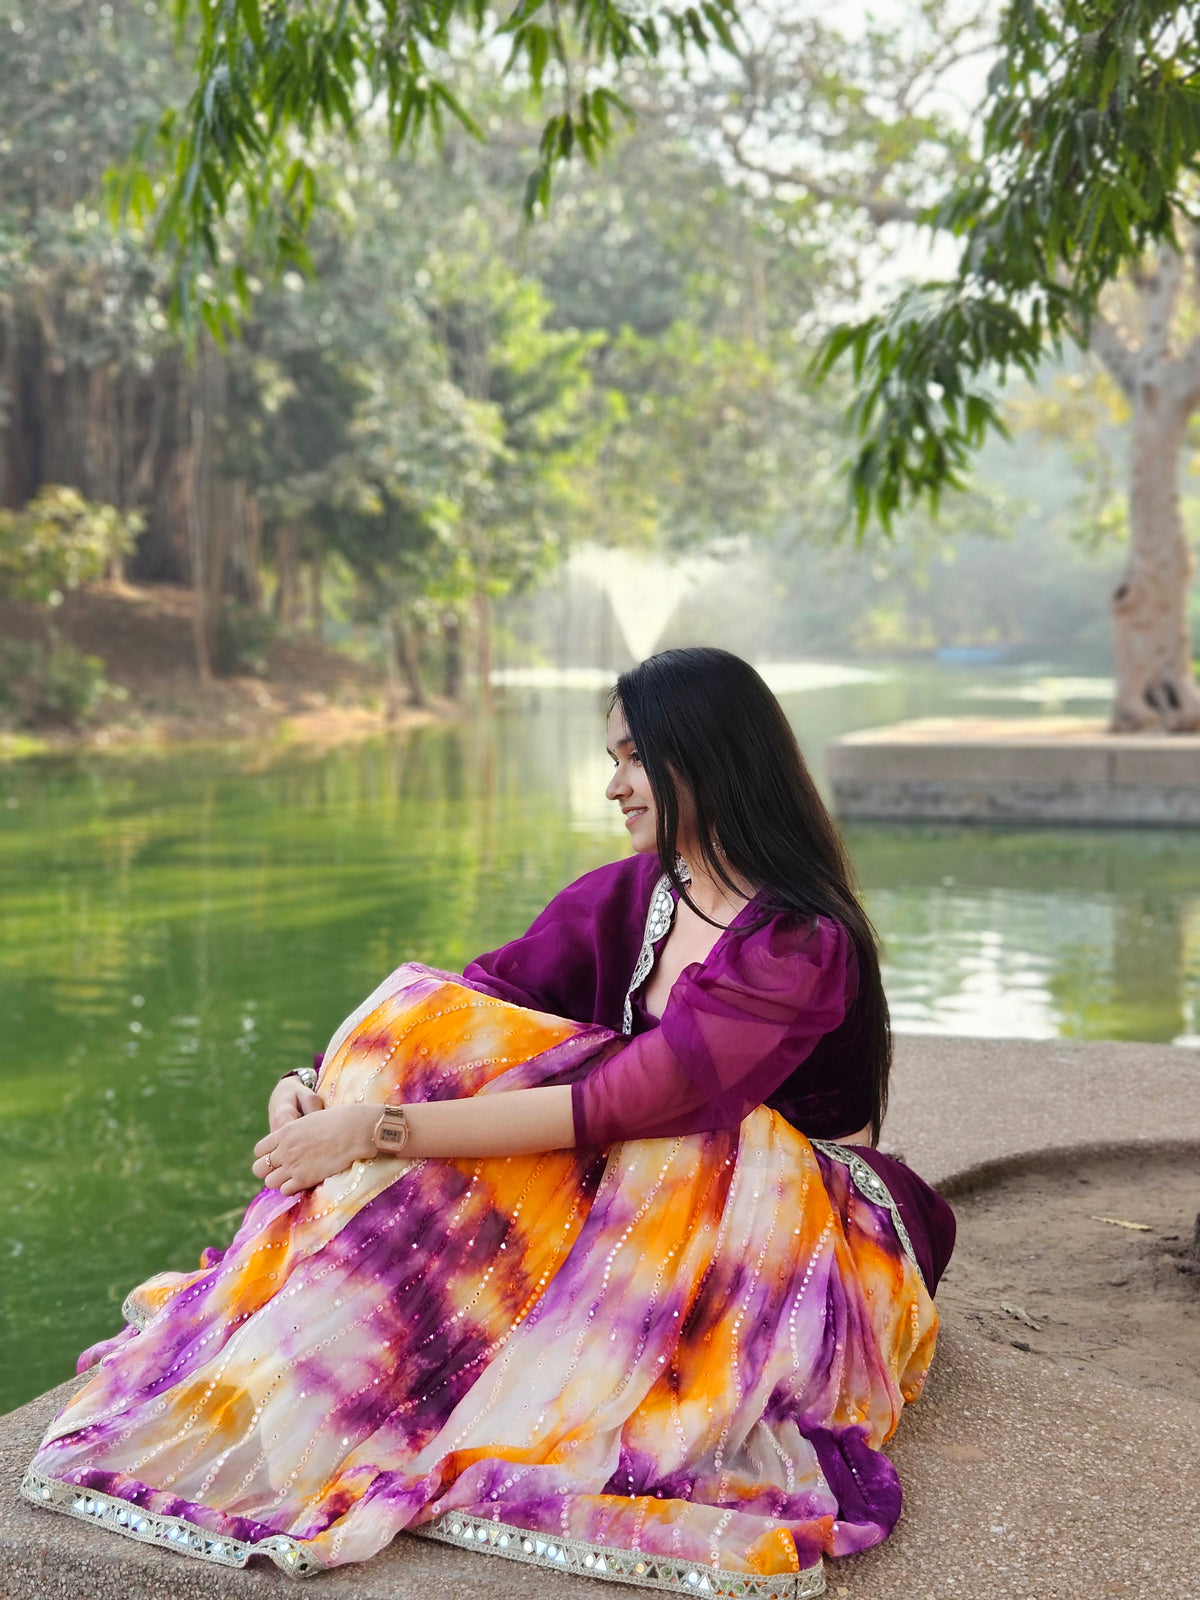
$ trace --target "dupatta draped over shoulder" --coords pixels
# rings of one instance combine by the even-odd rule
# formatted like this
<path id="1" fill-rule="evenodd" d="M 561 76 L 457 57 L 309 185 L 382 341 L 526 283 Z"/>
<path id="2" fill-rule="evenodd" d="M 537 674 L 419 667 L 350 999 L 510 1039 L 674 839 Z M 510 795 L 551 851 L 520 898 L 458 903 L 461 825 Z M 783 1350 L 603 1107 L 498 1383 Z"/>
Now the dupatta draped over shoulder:
<path id="1" fill-rule="evenodd" d="M 672 909 L 654 864 L 635 859 L 588 875 L 559 896 L 522 939 L 471 964 L 463 979 L 409 963 L 392 974 L 340 1026 L 325 1055 L 318 1086 L 327 1104 L 450 1099 L 570 1082 L 579 1144 L 572 1150 L 486 1160 L 366 1160 L 296 1197 L 260 1190 L 227 1248 L 206 1250 L 196 1271 L 160 1273 L 128 1296 L 124 1330 L 79 1358 L 89 1378 L 52 1424 L 21 1486 L 26 1497 L 106 1530 L 229 1567 L 264 1556 L 295 1577 L 368 1558 L 405 1531 L 535 1565 L 681 1593 L 793 1600 L 822 1592 L 822 1558 L 860 1551 L 886 1538 L 900 1511 L 900 1485 L 882 1447 L 924 1382 L 937 1334 L 931 1290 L 947 1250 L 944 1203 L 896 1161 L 830 1142 L 865 1121 L 863 1091 L 845 1029 L 856 981 L 844 931 L 745 914 L 675 986 L 660 1027 L 637 1002 Z"/>

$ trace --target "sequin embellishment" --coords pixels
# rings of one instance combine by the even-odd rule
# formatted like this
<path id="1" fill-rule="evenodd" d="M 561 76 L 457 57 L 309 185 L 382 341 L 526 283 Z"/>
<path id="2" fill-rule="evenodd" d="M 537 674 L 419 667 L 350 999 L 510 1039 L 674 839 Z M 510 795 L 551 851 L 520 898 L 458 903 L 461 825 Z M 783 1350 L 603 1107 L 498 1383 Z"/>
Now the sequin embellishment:
<path id="1" fill-rule="evenodd" d="M 31 1468 L 25 1472 L 20 1493 L 29 1501 L 90 1522 L 112 1532 L 185 1555 L 231 1567 L 245 1567 L 251 1554 L 267 1555 L 283 1571 L 294 1577 L 311 1577 L 325 1570 L 298 1542 L 284 1535 L 274 1535 L 253 1544 L 217 1535 L 177 1517 L 161 1515 L 106 1494 L 47 1477 Z"/>
<path id="2" fill-rule="evenodd" d="M 507 1524 L 454 1513 L 444 1515 L 431 1524 L 411 1531 L 425 1537 L 564 1572 L 679 1593 L 754 1600 L 805 1600 L 826 1592 L 822 1563 L 798 1573 L 767 1576 L 734 1572 L 641 1552 L 529 1532 Z"/>
<path id="3" fill-rule="evenodd" d="M 850 1147 L 819 1139 L 810 1139 L 812 1146 L 830 1158 L 846 1166 L 857 1189 L 869 1201 L 888 1210 L 901 1245 L 912 1262 L 924 1285 L 924 1280 L 915 1251 L 896 1202 L 884 1182 L 870 1165 Z"/>

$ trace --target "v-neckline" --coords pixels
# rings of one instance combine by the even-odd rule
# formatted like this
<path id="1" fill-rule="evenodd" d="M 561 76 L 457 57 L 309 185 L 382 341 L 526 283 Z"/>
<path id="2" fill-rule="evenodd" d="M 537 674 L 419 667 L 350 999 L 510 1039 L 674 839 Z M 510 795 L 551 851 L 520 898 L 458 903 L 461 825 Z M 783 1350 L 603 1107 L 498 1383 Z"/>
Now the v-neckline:
<path id="1" fill-rule="evenodd" d="M 627 1038 L 632 1034 L 634 996 L 644 989 L 657 963 L 661 945 L 673 928 L 680 898 L 679 891 L 665 872 L 655 882 L 646 916 L 642 943 L 625 997 L 621 1030 Z M 705 966 L 713 959 L 723 942 L 760 898 L 761 888 L 746 901 L 729 923 L 721 928 L 713 945 L 701 962 L 688 962 L 679 975 L 693 965 Z M 662 1018 L 652 1017 L 656 1025 Z"/>

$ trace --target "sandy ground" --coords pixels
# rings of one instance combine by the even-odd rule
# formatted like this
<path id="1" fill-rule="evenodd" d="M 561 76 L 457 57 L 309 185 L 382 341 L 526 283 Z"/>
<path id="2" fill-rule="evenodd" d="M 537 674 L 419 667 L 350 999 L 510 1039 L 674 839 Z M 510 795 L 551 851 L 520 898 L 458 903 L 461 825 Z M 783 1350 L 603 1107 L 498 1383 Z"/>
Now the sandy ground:
<path id="1" fill-rule="evenodd" d="M 1200 1161 L 1194 1156 L 1132 1155 L 1054 1160 L 954 1198 L 959 1227 L 957 1249 L 937 1297 L 940 1310 L 958 1313 L 970 1328 L 992 1341 L 1067 1364 L 1077 1372 L 1094 1366 L 1137 1388 L 1200 1402 L 1200 1259 L 1191 1249 L 1200 1201 Z"/>

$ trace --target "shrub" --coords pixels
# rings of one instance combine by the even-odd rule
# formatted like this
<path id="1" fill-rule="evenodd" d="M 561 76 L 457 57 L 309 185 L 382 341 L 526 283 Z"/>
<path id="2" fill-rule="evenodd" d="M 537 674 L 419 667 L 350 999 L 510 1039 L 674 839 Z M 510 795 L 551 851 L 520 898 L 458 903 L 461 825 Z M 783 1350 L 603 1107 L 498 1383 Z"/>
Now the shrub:
<path id="1" fill-rule="evenodd" d="M 264 678 L 269 670 L 267 657 L 275 634 L 273 619 L 253 607 L 227 601 L 219 612 L 215 632 L 213 666 L 218 675 L 225 676 L 248 673 Z"/>
<path id="2" fill-rule="evenodd" d="M 61 639 L 48 644 L 8 641 L 0 646 L 0 717 L 19 727 L 54 726 L 75 727 L 85 721 L 108 695 L 119 698 L 124 694 L 106 682 L 101 658 L 81 652 Z"/>
<path id="3" fill-rule="evenodd" d="M 0 595 L 52 607 L 61 603 L 64 593 L 101 577 L 115 559 L 131 551 L 144 520 L 141 514 L 87 501 L 71 486 L 46 485 L 18 511 L 0 508 Z"/>

